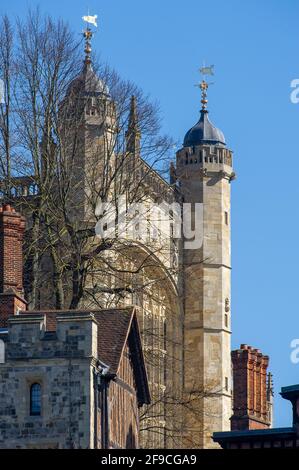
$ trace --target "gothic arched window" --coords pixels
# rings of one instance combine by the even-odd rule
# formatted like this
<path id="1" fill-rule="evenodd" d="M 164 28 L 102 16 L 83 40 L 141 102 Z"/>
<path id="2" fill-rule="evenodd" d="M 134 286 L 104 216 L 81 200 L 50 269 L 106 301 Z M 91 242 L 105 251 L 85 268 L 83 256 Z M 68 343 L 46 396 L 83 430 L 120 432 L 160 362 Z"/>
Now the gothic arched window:
<path id="1" fill-rule="evenodd" d="M 33 416 L 40 416 L 41 414 L 41 386 L 39 383 L 35 383 L 31 385 L 30 390 L 30 415 Z"/>

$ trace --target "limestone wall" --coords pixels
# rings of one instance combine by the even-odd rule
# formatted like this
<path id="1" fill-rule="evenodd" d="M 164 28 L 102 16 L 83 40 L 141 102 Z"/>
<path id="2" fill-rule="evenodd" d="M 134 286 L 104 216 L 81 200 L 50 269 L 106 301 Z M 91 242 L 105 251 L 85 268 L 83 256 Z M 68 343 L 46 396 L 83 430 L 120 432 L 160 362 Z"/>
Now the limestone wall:
<path id="1" fill-rule="evenodd" d="M 0 448 L 88 448 L 93 446 L 93 406 L 92 363 L 95 359 L 96 349 L 96 325 L 90 315 L 76 319 L 58 319 L 57 334 L 44 332 L 44 315 L 34 316 L 26 315 L 26 319 L 21 316 L 15 317 L 10 321 L 9 334 L 5 339 L 5 362 L 0 365 Z M 30 416 L 30 388 L 33 383 L 40 383 L 42 392 L 41 407 L 41 416 Z"/>

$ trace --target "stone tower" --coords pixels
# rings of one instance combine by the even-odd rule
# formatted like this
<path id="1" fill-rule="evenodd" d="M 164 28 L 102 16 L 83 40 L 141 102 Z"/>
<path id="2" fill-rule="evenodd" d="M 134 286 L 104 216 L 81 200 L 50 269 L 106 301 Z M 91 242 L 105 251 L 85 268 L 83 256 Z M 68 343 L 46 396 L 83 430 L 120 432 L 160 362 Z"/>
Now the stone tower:
<path id="1" fill-rule="evenodd" d="M 62 123 L 60 132 L 63 145 L 62 149 L 63 169 L 71 178 L 68 206 L 79 220 L 93 219 L 94 211 L 90 214 L 89 207 L 96 207 L 98 190 L 101 186 L 103 193 L 109 179 L 109 172 L 114 164 L 115 152 L 115 105 L 112 99 L 105 79 L 100 79 L 94 68 L 91 58 L 91 41 L 93 34 L 88 27 L 83 34 L 85 41 L 85 57 L 83 67 L 80 73 L 70 84 L 60 108 L 60 118 Z"/>
<path id="2" fill-rule="evenodd" d="M 176 177 L 183 203 L 190 203 L 193 222 L 196 202 L 202 213 L 201 221 L 195 225 L 196 237 L 202 235 L 202 241 L 199 246 L 188 248 L 184 246 L 182 256 L 182 293 L 184 305 L 184 390 L 187 396 L 192 398 L 193 408 L 186 416 L 185 447 L 216 447 L 210 438 L 213 431 L 230 429 L 231 403 L 231 369 L 230 326 L 231 264 L 230 207 L 230 183 L 234 176 L 232 165 L 232 152 L 226 146 L 224 135 L 220 130 L 213 126 L 209 119 L 206 100 L 208 84 L 203 80 L 200 86 L 202 93 L 202 107 L 199 120 L 186 134 L 183 146 L 176 154 Z"/>

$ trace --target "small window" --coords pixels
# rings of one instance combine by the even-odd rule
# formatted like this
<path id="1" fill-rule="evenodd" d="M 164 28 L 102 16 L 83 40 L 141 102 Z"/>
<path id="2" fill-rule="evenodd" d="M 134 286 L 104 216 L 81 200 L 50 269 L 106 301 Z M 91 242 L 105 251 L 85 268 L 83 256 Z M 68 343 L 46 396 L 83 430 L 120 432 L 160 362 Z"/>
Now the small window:
<path id="1" fill-rule="evenodd" d="M 228 381 L 228 377 L 225 377 L 225 390 L 228 391 L 229 386 Z"/>
<path id="2" fill-rule="evenodd" d="M 228 328 L 228 316 L 229 315 L 225 314 L 225 327 Z"/>
<path id="3" fill-rule="evenodd" d="M 225 224 L 228 225 L 228 213 L 226 210 L 224 214 L 225 216 Z"/>
<path id="4" fill-rule="evenodd" d="M 30 415 L 33 416 L 40 416 L 41 414 L 41 386 L 39 383 L 35 383 L 31 385 L 30 390 Z"/>

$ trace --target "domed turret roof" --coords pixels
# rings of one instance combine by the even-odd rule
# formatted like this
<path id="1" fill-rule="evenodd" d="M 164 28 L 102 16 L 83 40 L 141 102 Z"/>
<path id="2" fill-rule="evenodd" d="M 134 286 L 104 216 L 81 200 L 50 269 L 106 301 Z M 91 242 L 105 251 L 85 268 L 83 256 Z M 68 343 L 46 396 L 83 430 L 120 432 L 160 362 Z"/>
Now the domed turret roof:
<path id="1" fill-rule="evenodd" d="M 212 145 L 219 144 L 226 145 L 224 136 L 221 130 L 215 127 L 210 121 L 208 117 L 208 112 L 206 109 L 202 109 L 199 121 L 186 133 L 183 143 L 184 147 L 188 147 L 195 146 L 203 144 L 208 144 Z"/>
<path id="2" fill-rule="evenodd" d="M 98 76 L 94 71 L 91 64 L 85 64 L 83 69 L 81 73 L 72 81 L 68 89 L 67 94 L 72 93 L 77 93 L 96 96 L 103 94 L 109 96 L 109 89 L 105 83 Z"/>

